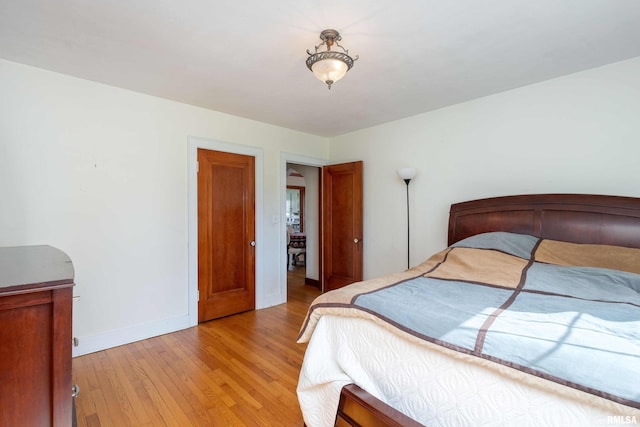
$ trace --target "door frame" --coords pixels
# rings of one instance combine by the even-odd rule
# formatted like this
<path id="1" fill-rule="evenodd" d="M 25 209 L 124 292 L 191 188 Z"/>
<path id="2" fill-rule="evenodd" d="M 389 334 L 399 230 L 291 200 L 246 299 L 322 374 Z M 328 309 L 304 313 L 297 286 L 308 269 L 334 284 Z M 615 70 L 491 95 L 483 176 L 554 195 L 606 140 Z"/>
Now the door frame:
<path id="1" fill-rule="evenodd" d="M 251 156 L 255 158 L 255 238 L 256 242 L 255 271 L 255 285 L 256 309 L 261 308 L 265 305 L 264 301 L 263 266 L 263 214 L 264 208 L 263 187 L 264 165 L 264 153 L 262 148 L 219 141 L 198 137 L 188 136 L 187 164 L 188 182 L 188 318 L 189 326 L 196 326 L 198 322 L 198 222 L 197 153 L 198 148 L 226 152 Z"/>
<path id="2" fill-rule="evenodd" d="M 286 213 L 287 163 L 292 163 L 321 168 L 331 163 L 329 160 L 305 156 L 289 152 L 281 151 L 280 156 L 280 198 L 281 202 L 280 223 L 280 248 L 286 248 L 287 244 L 286 225 Z M 286 251 L 280 250 L 280 287 L 281 301 L 287 302 L 287 268 Z M 322 264 L 319 267 L 319 279 L 322 287 Z M 322 252 L 322 239 L 319 235 L 320 241 L 319 243 L 320 253 Z M 320 180 L 319 185 L 322 185 Z"/>

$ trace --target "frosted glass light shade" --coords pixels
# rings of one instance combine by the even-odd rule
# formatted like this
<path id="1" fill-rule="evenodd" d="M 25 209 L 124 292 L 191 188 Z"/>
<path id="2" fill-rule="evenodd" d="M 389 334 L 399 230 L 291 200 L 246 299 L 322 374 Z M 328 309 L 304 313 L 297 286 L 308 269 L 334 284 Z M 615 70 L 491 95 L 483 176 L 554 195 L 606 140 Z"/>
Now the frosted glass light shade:
<path id="1" fill-rule="evenodd" d="M 415 177 L 417 172 L 415 168 L 401 168 L 396 171 L 398 176 L 403 180 L 412 179 Z"/>
<path id="2" fill-rule="evenodd" d="M 311 67 L 312 72 L 319 80 L 328 84 L 334 83 L 344 77 L 349 68 L 345 62 L 341 60 L 333 58 L 325 58 L 327 59 L 320 60 L 314 63 Z"/>

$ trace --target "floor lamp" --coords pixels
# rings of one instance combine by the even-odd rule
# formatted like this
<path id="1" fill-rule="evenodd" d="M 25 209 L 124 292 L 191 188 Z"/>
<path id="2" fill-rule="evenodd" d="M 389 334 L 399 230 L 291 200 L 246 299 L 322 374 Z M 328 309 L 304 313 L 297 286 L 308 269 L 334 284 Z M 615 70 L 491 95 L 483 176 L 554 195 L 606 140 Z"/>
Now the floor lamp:
<path id="1" fill-rule="evenodd" d="M 416 173 L 416 169 L 412 168 L 401 168 L 396 171 L 398 176 L 403 179 L 406 185 L 407 214 L 407 269 L 411 268 L 410 267 L 410 234 L 409 211 L 409 184 L 411 180 L 415 177 Z"/>

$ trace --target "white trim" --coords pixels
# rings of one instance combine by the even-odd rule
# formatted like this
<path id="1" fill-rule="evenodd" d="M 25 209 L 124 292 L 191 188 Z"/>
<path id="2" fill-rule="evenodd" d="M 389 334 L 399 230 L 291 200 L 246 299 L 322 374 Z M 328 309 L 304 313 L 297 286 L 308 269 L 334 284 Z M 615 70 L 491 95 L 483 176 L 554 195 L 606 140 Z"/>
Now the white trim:
<path id="1" fill-rule="evenodd" d="M 281 226 L 280 233 L 281 238 L 279 247 L 283 248 L 287 246 L 286 227 L 286 183 L 287 163 L 292 163 L 316 167 L 320 168 L 330 163 L 328 160 L 304 156 L 293 153 L 281 151 L 280 156 L 280 207 L 281 205 L 280 222 Z M 287 256 L 284 251 L 280 251 L 280 291 L 283 296 L 286 303 L 287 297 L 287 260 L 283 257 Z M 321 186 L 321 179 L 319 184 Z"/>
<path id="2" fill-rule="evenodd" d="M 263 215 L 264 206 L 263 191 L 264 169 L 264 153 L 262 148 L 217 141 L 203 138 L 188 136 L 188 154 L 187 158 L 188 164 L 188 312 L 189 326 L 195 326 L 198 322 L 198 305 L 197 301 L 198 285 L 198 255 L 197 218 L 198 214 L 197 197 L 197 149 L 199 148 L 252 156 L 255 157 L 255 205 L 256 261 L 255 289 L 256 295 L 256 308 L 261 308 L 265 306 L 264 296 L 263 269 Z"/>
<path id="3" fill-rule="evenodd" d="M 79 337 L 79 347 L 72 347 L 72 356 L 75 357 L 111 348 L 165 334 L 185 329 L 189 327 L 189 319 L 187 315 L 182 315 L 147 323 L 145 323 L 108 331 L 91 336 Z"/>

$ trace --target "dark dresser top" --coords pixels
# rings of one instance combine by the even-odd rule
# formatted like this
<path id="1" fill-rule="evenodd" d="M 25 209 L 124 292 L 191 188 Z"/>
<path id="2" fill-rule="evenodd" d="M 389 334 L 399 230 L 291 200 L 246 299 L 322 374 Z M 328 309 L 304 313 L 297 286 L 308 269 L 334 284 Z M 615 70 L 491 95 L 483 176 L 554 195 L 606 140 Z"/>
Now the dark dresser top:
<path id="1" fill-rule="evenodd" d="M 58 287 L 64 285 L 73 285 L 74 275 L 74 268 L 71 260 L 62 250 L 46 245 L 34 246 L 0 247 L 0 294 L 33 288 Z"/>

